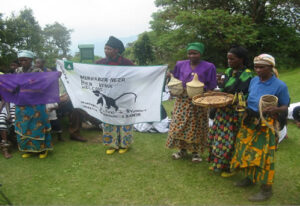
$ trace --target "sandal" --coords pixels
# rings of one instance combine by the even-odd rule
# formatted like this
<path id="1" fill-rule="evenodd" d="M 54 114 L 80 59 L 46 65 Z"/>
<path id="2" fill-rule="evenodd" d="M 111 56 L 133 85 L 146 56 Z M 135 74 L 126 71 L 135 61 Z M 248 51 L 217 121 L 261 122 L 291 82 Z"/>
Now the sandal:
<path id="1" fill-rule="evenodd" d="M 194 153 L 192 156 L 192 162 L 202 162 L 203 161 L 199 154 L 198 153 Z"/>
<path id="2" fill-rule="evenodd" d="M 24 153 L 23 155 L 22 153 L 22 158 L 28 158 L 34 155 L 32 154 L 34 153 Z"/>
<path id="3" fill-rule="evenodd" d="M 128 148 L 120 148 L 119 150 L 119 154 L 123 154 L 127 152 Z"/>
<path id="4" fill-rule="evenodd" d="M 116 150 L 115 148 L 110 148 L 106 150 L 106 154 L 109 155 L 113 154 Z"/>
<path id="5" fill-rule="evenodd" d="M 172 154 L 172 157 L 174 160 L 181 159 L 187 155 L 187 154 L 186 150 L 181 150 L 177 152 Z"/>
<path id="6" fill-rule="evenodd" d="M 48 150 L 44 151 L 39 154 L 39 158 L 42 159 L 46 158 L 48 154 Z"/>
<path id="7" fill-rule="evenodd" d="M 225 171 L 221 173 L 221 176 L 226 178 L 229 177 L 236 175 L 238 173 L 236 171 L 228 172 Z"/>

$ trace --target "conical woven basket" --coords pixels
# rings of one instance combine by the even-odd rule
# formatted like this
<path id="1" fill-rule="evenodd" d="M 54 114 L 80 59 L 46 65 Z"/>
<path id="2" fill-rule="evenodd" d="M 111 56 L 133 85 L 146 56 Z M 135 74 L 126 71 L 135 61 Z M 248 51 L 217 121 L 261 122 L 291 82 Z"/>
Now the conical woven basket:
<path id="1" fill-rule="evenodd" d="M 194 96 L 203 94 L 204 86 L 204 84 L 203 83 L 199 81 L 198 77 L 199 76 L 195 73 L 192 81 L 187 83 L 186 85 L 188 97 L 193 98 Z"/>
<path id="2" fill-rule="evenodd" d="M 177 96 L 182 94 L 184 90 L 182 83 L 183 82 L 177 79 L 171 74 L 171 78 L 170 81 L 167 86 L 168 86 L 169 89 L 171 94 Z"/>

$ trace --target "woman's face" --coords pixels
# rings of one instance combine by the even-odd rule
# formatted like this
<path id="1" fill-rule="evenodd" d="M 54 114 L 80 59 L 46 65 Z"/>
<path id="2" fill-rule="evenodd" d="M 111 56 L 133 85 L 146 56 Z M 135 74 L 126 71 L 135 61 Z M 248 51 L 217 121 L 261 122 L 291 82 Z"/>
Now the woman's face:
<path id="1" fill-rule="evenodd" d="M 18 59 L 20 64 L 23 68 L 30 68 L 32 64 L 32 59 L 30 58 L 24 57 L 22 57 Z"/>
<path id="2" fill-rule="evenodd" d="M 17 69 L 19 65 L 16 63 L 11 63 L 10 66 L 10 70 L 14 72 L 15 70 L 16 69 Z"/>
<path id="3" fill-rule="evenodd" d="M 262 79 L 266 79 L 272 76 L 272 66 L 268 65 L 260 64 L 254 64 L 254 69 L 258 76 Z"/>
<path id="4" fill-rule="evenodd" d="M 187 54 L 188 57 L 191 62 L 195 62 L 195 63 L 199 62 L 200 58 L 201 60 L 201 55 L 199 51 L 195 50 L 189 50 Z"/>
<path id="5" fill-rule="evenodd" d="M 229 67 L 233 68 L 234 69 L 238 69 L 242 67 L 243 65 L 243 59 L 236 56 L 235 54 L 231 53 L 227 53 L 227 58 Z"/>
<path id="6" fill-rule="evenodd" d="M 115 58 L 118 54 L 118 49 L 115 49 L 111 47 L 106 45 L 104 49 L 104 50 L 106 57 L 112 59 L 110 58 Z"/>
<path id="7" fill-rule="evenodd" d="M 41 59 L 37 59 L 35 62 L 35 66 L 38 68 L 43 68 L 44 66 L 44 65 Z"/>

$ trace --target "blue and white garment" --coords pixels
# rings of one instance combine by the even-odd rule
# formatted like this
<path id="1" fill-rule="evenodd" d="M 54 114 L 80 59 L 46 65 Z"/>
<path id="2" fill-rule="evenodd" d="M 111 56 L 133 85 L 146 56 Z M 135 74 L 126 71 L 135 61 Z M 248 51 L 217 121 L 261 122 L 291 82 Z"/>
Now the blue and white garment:
<path id="1" fill-rule="evenodd" d="M 5 106 L 4 107 L 0 113 L 0 130 L 8 130 L 12 125 L 13 127 L 13 125 L 15 121 L 15 105 L 12 103 L 10 103 L 9 106 L 9 113 L 8 113 Z M 10 119 L 8 119 L 8 114 L 11 114 L 10 115 Z"/>

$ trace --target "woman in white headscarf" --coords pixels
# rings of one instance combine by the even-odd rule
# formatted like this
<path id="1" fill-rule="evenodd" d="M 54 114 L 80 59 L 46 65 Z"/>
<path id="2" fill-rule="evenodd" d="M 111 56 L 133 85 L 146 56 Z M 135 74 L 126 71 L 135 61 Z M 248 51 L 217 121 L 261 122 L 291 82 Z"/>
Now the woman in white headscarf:
<path id="1" fill-rule="evenodd" d="M 278 119 L 279 114 L 287 111 L 290 98 L 286 84 L 274 76 L 273 68 L 275 67 L 275 58 L 265 53 L 254 58 L 254 69 L 258 76 L 254 77 L 250 82 L 247 109 L 240 129 L 237 135 L 234 154 L 231 161 L 231 169 L 239 169 L 245 171 L 246 178 L 236 183 L 235 186 L 244 187 L 257 183 L 261 183 L 261 191 L 247 198 L 251 201 L 263 201 L 269 199 L 272 195 L 272 186 L 274 181 L 275 167 L 275 152 L 276 146 L 275 123 Z M 264 95 L 275 95 L 278 99 L 278 106 L 269 106 L 261 111 L 265 114 L 267 123 L 260 122 L 259 107 L 260 98 Z"/>
<path id="2" fill-rule="evenodd" d="M 22 156 L 23 158 L 27 158 L 31 156 L 35 153 L 39 154 L 39 158 L 46 158 L 49 150 L 52 150 L 51 134 L 50 133 L 51 127 L 50 122 L 48 118 L 48 114 L 46 112 L 46 108 L 45 104 L 40 104 L 38 105 L 16 105 L 15 116 L 16 117 L 15 124 L 15 131 L 17 135 L 17 139 L 19 150 L 25 152 Z M 18 59 L 20 63 L 21 67 L 16 69 L 16 73 L 43 72 L 42 69 L 33 67 L 32 63 L 34 56 L 33 52 L 25 50 L 23 50 L 18 53 Z"/>

